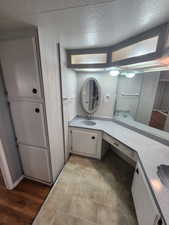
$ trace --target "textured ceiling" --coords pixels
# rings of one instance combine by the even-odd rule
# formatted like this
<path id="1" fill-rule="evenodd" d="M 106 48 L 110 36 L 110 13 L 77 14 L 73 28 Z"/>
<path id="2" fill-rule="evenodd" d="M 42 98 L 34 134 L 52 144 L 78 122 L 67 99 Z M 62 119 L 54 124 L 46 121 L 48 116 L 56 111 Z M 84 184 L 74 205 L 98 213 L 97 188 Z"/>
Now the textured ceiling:
<path id="1" fill-rule="evenodd" d="M 4 0 L 6 1 L 2 0 L 0 2 L 0 17 L 2 17 L 8 15 L 13 15 L 11 16 L 20 15 L 30 15 L 39 13 L 43 13 L 57 10 L 61 10 L 69 8 L 84 7 L 82 6 L 95 5 L 101 3 L 108 2 L 112 2 L 117 1 L 119 0 Z"/>
<path id="2" fill-rule="evenodd" d="M 49 29 L 49 32 L 56 36 L 59 33 L 61 39 L 65 46 L 70 47 L 86 47 L 113 44 L 165 22 L 169 20 L 169 0 L 101 0 L 4 0 L 0 0 L 0 29 L 9 29 L 26 25 L 37 25 L 42 28 Z"/>

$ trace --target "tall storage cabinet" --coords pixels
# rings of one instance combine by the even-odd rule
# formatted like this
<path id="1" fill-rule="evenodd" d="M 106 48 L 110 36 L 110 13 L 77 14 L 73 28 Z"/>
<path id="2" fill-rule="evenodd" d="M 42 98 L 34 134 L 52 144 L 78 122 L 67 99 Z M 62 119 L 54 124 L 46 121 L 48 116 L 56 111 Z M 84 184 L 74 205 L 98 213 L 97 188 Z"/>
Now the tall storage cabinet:
<path id="1" fill-rule="evenodd" d="M 11 38 L 1 41 L 0 46 L 0 57 L 4 81 L 6 87 L 9 105 L 11 112 L 21 160 L 24 173 L 25 176 L 45 182 L 50 183 L 52 182 L 52 178 L 50 160 L 50 155 L 48 137 L 47 123 L 45 111 L 45 101 L 43 93 L 43 84 L 41 74 L 41 69 L 39 53 L 37 32 L 32 32 L 31 34 L 20 37 Z"/>

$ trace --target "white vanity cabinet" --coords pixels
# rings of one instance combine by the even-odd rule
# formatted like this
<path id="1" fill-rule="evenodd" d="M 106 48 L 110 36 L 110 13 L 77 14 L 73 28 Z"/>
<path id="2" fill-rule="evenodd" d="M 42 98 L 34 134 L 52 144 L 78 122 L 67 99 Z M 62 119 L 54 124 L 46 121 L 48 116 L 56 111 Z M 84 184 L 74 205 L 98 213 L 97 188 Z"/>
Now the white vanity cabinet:
<path id="1" fill-rule="evenodd" d="M 136 212 L 137 217 L 139 225 L 162 225 L 163 223 L 158 209 L 156 205 L 149 187 L 147 182 L 143 171 L 140 164 L 138 162 L 137 164 L 133 180 L 132 187 L 132 194 Z"/>
<path id="2" fill-rule="evenodd" d="M 101 153 L 102 137 L 102 133 L 99 131 L 92 130 L 88 129 L 78 128 L 71 127 L 70 129 L 69 127 L 69 144 L 71 153 L 77 154 L 79 155 L 86 156 L 94 158 L 101 159 Z"/>

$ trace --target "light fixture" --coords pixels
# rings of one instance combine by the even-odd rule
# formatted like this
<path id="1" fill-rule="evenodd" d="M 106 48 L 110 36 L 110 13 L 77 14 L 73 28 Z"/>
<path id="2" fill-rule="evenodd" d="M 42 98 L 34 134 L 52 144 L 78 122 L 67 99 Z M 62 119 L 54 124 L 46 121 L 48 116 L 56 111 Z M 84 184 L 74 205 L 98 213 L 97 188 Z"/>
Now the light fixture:
<path id="1" fill-rule="evenodd" d="M 77 69 L 78 68 L 74 69 L 75 71 L 84 72 L 99 72 L 104 71 L 104 68 L 79 68 Z"/>
<path id="2" fill-rule="evenodd" d="M 135 74 L 134 72 L 130 72 L 128 73 L 127 73 L 124 75 L 128 78 L 132 78 L 136 75 Z"/>
<path id="3" fill-rule="evenodd" d="M 110 75 L 114 77 L 119 75 L 120 72 L 117 70 L 111 70 L 110 73 Z"/>
<path id="4" fill-rule="evenodd" d="M 106 67 L 105 70 L 106 71 L 118 70 L 118 67 Z"/>

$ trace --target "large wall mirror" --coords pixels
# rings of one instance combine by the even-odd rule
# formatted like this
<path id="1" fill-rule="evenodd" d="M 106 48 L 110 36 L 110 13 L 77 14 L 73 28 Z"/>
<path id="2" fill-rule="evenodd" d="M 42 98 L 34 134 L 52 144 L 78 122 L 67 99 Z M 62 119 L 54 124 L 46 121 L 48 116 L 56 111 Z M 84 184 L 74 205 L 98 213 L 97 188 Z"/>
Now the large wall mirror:
<path id="1" fill-rule="evenodd" d="M 137 74 L 133 77 L 128 77 L 124 75 L 120 75 L 118 79 L 117 93 L 116 100 L 116 105 L 114 115 L 116 119 L 136 128 L 141 129 L 152 132 L 155 127 L 154 132 L 163 138 L 164 137 L 169 140 L 169 133 L 166 135 L 165 133 L 169 131 L 169 71 L 163 71 L 161 72 L 153 72 L 149 73 Z"/>

